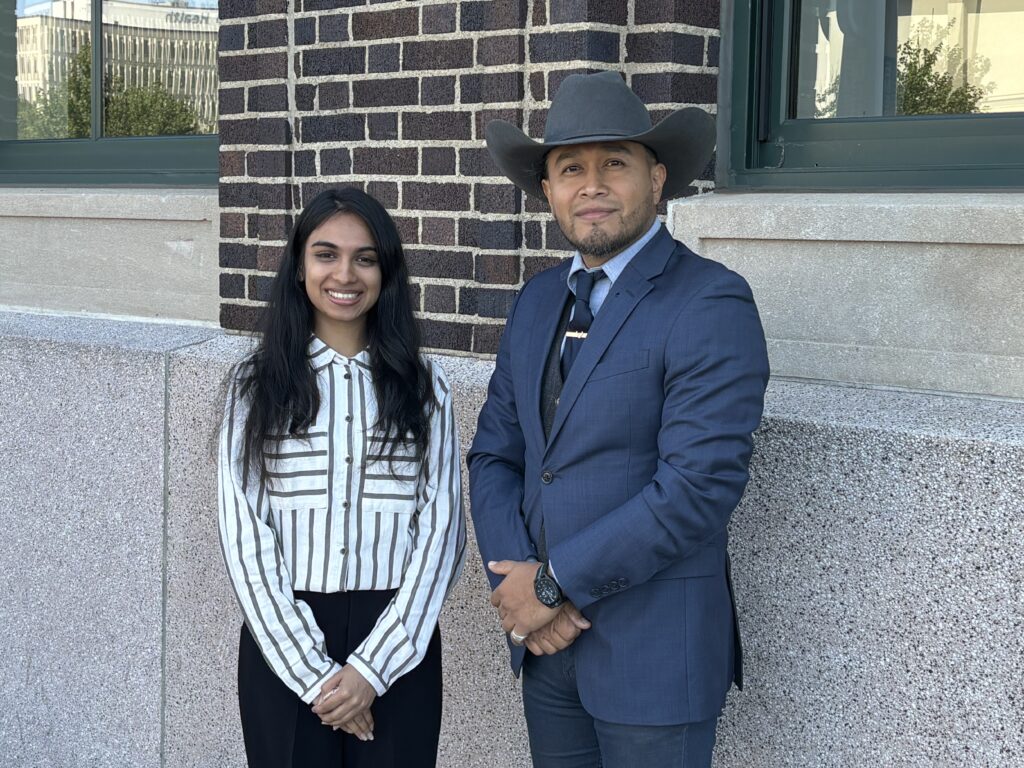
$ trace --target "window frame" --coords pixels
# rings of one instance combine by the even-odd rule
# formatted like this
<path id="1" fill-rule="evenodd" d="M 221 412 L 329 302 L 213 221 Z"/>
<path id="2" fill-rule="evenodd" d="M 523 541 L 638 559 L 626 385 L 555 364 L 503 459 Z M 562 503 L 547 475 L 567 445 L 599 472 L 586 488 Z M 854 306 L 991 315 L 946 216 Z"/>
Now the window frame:
<path id="1" fill-rule="evenodd" d="M 797 119 L 785 115 L 791 101 L 794 57 L 792 51 L 799 0 L 722 0 L 722 63 L 719 79 L 719 107 L 717 184 L 719 188 L 871 190 L 883 189 L 1024 189 L 1024 113 L 863 118 Z"/>
<path id="2" fill-rule="evenodd" d="M 174 136 L 104 137 L 102 133 L 103 21 L 103 0 L 91 0 L 92 16 L 90 30 L 93 81 L 90 85 L 91 113 L 91 134 L 89 138 L 30 140 L 0 140 L 0 185 L 143 186 L 217 187 L 218 183 L 219 135 Z"/>

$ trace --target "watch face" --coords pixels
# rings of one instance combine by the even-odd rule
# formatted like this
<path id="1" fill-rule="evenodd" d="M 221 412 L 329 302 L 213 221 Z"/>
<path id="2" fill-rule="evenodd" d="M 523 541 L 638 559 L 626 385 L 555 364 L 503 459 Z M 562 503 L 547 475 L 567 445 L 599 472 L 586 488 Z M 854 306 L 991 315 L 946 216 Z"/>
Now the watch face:
<path id="1" fill-rule="evenodd" d="M 535 592 L 538 600 L 547 607 L 556 607 L 561 604 L 562 600 L 561 590 L 551 577 L 542 571 L 537 574 L 535 582 Z"/>

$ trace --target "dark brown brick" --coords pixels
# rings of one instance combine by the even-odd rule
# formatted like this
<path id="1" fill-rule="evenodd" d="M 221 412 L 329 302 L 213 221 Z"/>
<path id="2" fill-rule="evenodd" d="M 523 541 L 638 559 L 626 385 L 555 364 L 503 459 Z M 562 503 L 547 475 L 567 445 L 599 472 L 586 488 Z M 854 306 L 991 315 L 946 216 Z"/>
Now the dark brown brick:
<path id="1" fill-rule="evenodd" d="M 315 182 L 305 182 L 301 184 L 301 199 L 303 207 L 307 205 L 318 195 L 325 190 L 336 188 L 337 184 L 329 181 L 317 181 Z"/>
<path id="2" fill-rule="evenodd" d="M 392 217 L 399 232 L 401 242 L 406 245 L 415 244 L 419 244 L 419 219 L 416 217 L 394 216 Z"/>
<path id="3" fill-rule="evenodd" d="M 449 105 L 455 102 L 455 92 L 456 78 L 449 76 L 423 78 L 421 86 L 421 102 L 424 106 L 437 105 Z"/>
<path id="4" fill-rule="evenodd" d="M 422 151 L 422 175 L 454 175 L 456 171 L 456 153 L 454 149 L 449 147 L 424 147 Z"/>
<path id="5" fill-rule="evenodd" d="M 670 72 L 666 73 L 638 74 L 633 76 L 632 86 L 637 95 L 647 103 L 702 104 L 714 104 L 717 100 L 717 77 L 711 74 L 695 73 Z"/>
<path id="6" fill-rule="evenodd" d="M 256 15 L 282 15 L 287 13 L 289 9 L 289 0 L 256 0 Z"/>
<path id="7" fill-rule="evenodd" d="M 415 249 L 405 249 L 411 277 L 447 278 L 452 279 L 471 279 L 473 274 L 473 261 L 472 254 L 466 251 L 459 251 L 448 249 L 441 250 Z"/>
<path id="8" fill-rule="evenodd" d="M 455 245 L 456 241 L 455 222 L 454 218 L 442 218 L 424 217 L 422 220 L 422 242 L 426 244 L 443 245 Z"/>
<path id="9" fill-rule="evenodd" d="M 319 101 L 319 109 L 343 109 L 348 108 L 350 104 L 349 95 L 349 84 L 346 82 L 328 82 L 317 85 Z"/>
<path id="10" fill-rule="evenodd" d="M 402 37 L 419 35 L 419 9 L 415 7 L 408 7 L 402 9 L 382 11 L 357 12 L 352 15 L 352 29 L 353 39 L 360 40 L 392 39 Z"/>
<path id="11" fill-rule="evenodd" d="M 544 133 L 546 125 L 547 109 L 543 110 L 533 110 L 530 114 L 526 131 L 527 135 L 535 139 L 540 140 Z"/>
<path id="12" fill-rule="evenodd" d="M 368 72 L 372 73 L 389 72 L 397 72 L 401 67 L 401 47 L 398 43 L 375 45 L 369 48 L 368 59 Z"/>
<path id="13" fill-rule="evenodd" d="M 288 42 L 287 19 L 273 19 L 275 20 L 262 21 L 250 24 L 248 31 L 248 47 L 252 49 L 287 46 Z"/>
<path id="14" fill-rule="evenodd" d="M 455 313 L 457 309 L 457 298 L 455 288 L 451 286 L 427 284 L 423 286 L 423 311 L 437 313 Z"/>
<path id="15" fill-rule="evenodd" d="M 489 325 L 475 325 L 473 331 L 472 352 L 479 354 L 496 354 L 498 350 L 499 344 L 504 327 L 503 325 Z"/>
<path id="16" fill-rule="evenodd" d="M 394 112 L 388 111 L 386 112 L 371 112 L 368 116 L 369 138 L 373 140 L 392 140 L 398 138 L 398 115 Z"/>
<path id="17" fill-rule="evenodd" d="M 458 150 L 460 163 L 459 170 L 462 176 L 502 176 L 486 148 L 467 148 Z"/>
<path id="18" fill-rule="evenodd" d="M 544 255 L 524 258 L 523 267 L 523 280 L 527 281 L 539 273 L 547 269 L 558 266 L 565 261 L 565 256 L 558 256 Z"/>
<path id="19" fill-rule="evenodd" d="M 220 115 L 237 114 L 245 111 L 245 88 L 232 88 L 230 89 L 221 89 L 218 98 L 219 111 Z"/>
<path id="20" fill-rule="evenodd" d="M 377 80 L 362 80 L 353 82 L 353 106 L 360 107 L 394 106 L 403 105 L 414 105 L 418 103 L 419 95 L 419 84 L 417 78 L 388 78 Z"/>
<path id="21" fill-rule="evenodd" d="M 283 256 L 284 247 L 279 245 L 259 245 L 257 249 L 257 270 L 265 272 L 276 272 L 278 269 Z"/>
<path id="22" fill-rule="evenodd" d="M 540 71 L 530 73 L 530 92 L 533 99 L 540 101 L 547 100 L 545 82 L 545 73 Z"/>
<path id="23" fill-rule="evenodd" d="M 332 10 L 332 9 L 345 8 L 356 6 L 362 6 L 366 4 L 366 0 L 303 0 L 303 10 L 306 11 Z"/>
<path id="24" fill-rule="evenodd" d="M 465 31 L 479 31 L 509 29 L 521 29 L 526 26 L 527 10 L 527 0 L 488 0 L 480 2 L 460 2 L 461 29 Z"/>
<path id="25" fill-rule="evenodd" d="M 265 211 L 274 210 L 287 210 L 291 208 L 293 198 L 291 185 L 286 183 L 273 183 L 251 185 L 250 190 L 254 187 L 257 207 Z M 252 198 L 251 193 L 247 205 L 252 206 Z"/>
<path id="26" fill-rule="evenodd" d="M 521 202 L 522 196 L 518 189 L 510 182 L 502 184 L 474 184 L 474 199 L 475 211 L 483 213 L 495 213 L 518 214 L 521 209 Z"/>
<path id="27" fill-rule="evenodd" d="M 287 84 L 281 84 L 255 86 L 248 89 L 248 109 L 252 112 L 272 112 L 288 110 L 288 97 Z"/>
<path id="28" fill-rule="evenodd" d="M 288 54 L 284 52 L 273 52 L 275 53 L 246 54 L 218 57 L 218 69 L 221 83 L 253 80 L 255 73 L 259 79 L 286 79 L 288 75 Z"/>
<path id="29" fill-rule="evenodd" d="M 635 17 L 635 24 L 645 24 L 671 22 L 688 24 L 701 27 L 719 29 L 720 0 L 644 0 L 636 4 Z"/>
<path id="30" fill-rule="evenodd" d="M 219 154 L 219 173 L 220 177 L 245 176 L 245 153 L 242 151 L 221 151 Z"/>
<path id="31" fill-rule="evenodd" d="M 239 238 L 244 237 L 245 227 L 245 216 L 241 213 L 220 213 L 220 236 L 223 238 Z"/>
<path id="32" fill-rule="evenodd" d="M 550 0 L 550 24 L 587 22 L 617 25 L 625 25 L 627 21 L 627 4 L 621 0 Z M 640 0 L 638 4 L 642 4 L 648 0 Z"/>
<path id="33" fill-rule="evenodd" d="M 416 175 L 419 171 L 418 151 L 414 148 L 404 148 L 396 149 L 380 147 L 361 147 L 353 149 L 353 172 L 357 174 L 410 175 Z"/>
<path id="34" fill-rule="evenodd" d="M 547 22 L 548 18 L 547 13 L 547 2 L 535 2 L 533 8 L 533 14 L 532 23 L 535 28 L 547 26 Z"/>
<path id="35" fill-rule="evenodd" d="M 582 61 L 619 62 L 619 48 L 620 34 L 612 32 L 589 30 L 572 31 L 533 34 L 529 40 L 531 61 L 535 63 L 570 61 L 578 60 Z"/>
<path id="36" fill-rule="evenodd" d="M 221 20 L 243 17 L 254 15 L 253 10 L 252 0 L 221 0 L 218 4 L 218 15 Z"/>
<path id="37" fill-rule="evenodd" d="M 442 34 L 456 31 L 457 3 L 446 3 L 438 5 L 425 5 L 422 9 L 422 34 Z"/>
<path id="38" fill-rule="evenodd" d="M 469 207 L 469 184 L 412 182 L 404 182 L 404 207 L 408 209 L 421 210 L 467 211 Z"/>
<path id="39" fill-rule="evenodd" d="M 584 67 L 576 67 L 578 68 L 561 69 L 549 72 L 547 77 L 548 83 L 548 94 L 553 98 L 558 91 L 565 80 L 570 76 L 576 74 L 586 75 L 602 71 L 601 70 Z"/>
<path id="40" fill-rule="evenodd" d="M 537 250 L 543 248 L 543 229 L 541 223 L 536 221 L 527 221 L 524 226 L 524 244 L 526 248 Z"/>
<path id="41" fill-rule="evenodd" d="M 520 35 L 508 35 L 480 38 L 477 42 L 477 64 L 484 66 L 497 66 L 511 64 L 522 64 L 525 60 L 525 47 L 524 38 Z"/>
<path id="42" fill-rule="evenodd" d="M 257 119 L 251 118 L 228 120 L 220 120 L 219 125 L 221 145 L 240 144 L 287 144 L 290 131 L 287 118 L 266 117 Z"/>
<path id="43" fill-rule="evenodd" d="M 720 38 L 712 36 L 707 39 L 707 47 L 706 64 L 710 67 L 719 67 L 720 47 Z"/>
<path id="44" fill-rule="evenodd" d="M 517 254 L 502 254 L 480 253 L 475 255 L 475 267 L 474 278 L 477 282 L 491 284 L 501 284 L 514 285 L 518 283 L 520 275 L 519 258 Z"/>
<path id="45" fill-rule="evenodd" d="M 534 197 L 531 195 L 526 195 L 524 198 L 524 210 L 528 213 L 551 213 L 546 199 Z"/>
<path id="46" fill-rule="evenodd" d="M 365 184 L 365 191 L 380 202 L 382 206 L 388 209 L 397 209 L 399 204 L 399 186 L 396 182 L 370 181 Z"/>
<path id="47" fill-rule="evenodd" d="M 220 268 L 237 269 L 256 269 L 256 246 L 252 244 L 233 243 L 221 242 L 219 246 L 219 264 Z"/>
<path id="48" fill-rule="evenodd" d="M 516 291 L 504 289 L 468 287 L 462 287 L 459 294 L 459 313 L 466 315 L 478 315 L 482 317 L 497 318 L 506 318 L 516 295 Z"/>
<path id="49" fill-rule="evenodd" d="M 345 175 L 352 172 L 352 163 L 350 153 L 347 148 L 323 149 L 320 154 L 320 165 L 321 173 L 328 175 Z"/>
<path id="50" fill-rule="evenodd" d="M 523 84 L 523 76 L 517 72 L 505 73 L 477 73 L 460 76 L 460 98 L 462 103 L 518 102 L 522 100 L 524 91 Z"/>
<path id="51" fill-rule="evenodd" d="M 410 303 L 414 312 L 420 311 L 421 307 L 421 298 L 422 292 L 421 285 L 417 283 L 409 283 L 409 291 Z"/>
<path id="52" fill-rule="evenodd" d="M 315 107 L 316 86 L 312 84 L 299 84 L 295 86 L 295 106 L 298 111 L 312 111 Z"/>
<path id="53" fill-rule="evenodd" d="M 408 70 L 444 70 L 468 68 L 473 65 L 473 41 L 468 39 L 453 40 L 423 41 L 408 41 L 403 44 L 403 69 Z"/>
<path id="54" fill-rule="evenodd" d="M 441 139 L 456 140 L 468 140 L 472 138 L 471 112 L 463 112 L 443 111 L 429 113 L 409 112 L 403 113 L 402 126 L 402 138 L 409 140 L 437 140 Z"/>
<path id="55" fill-rule="evenodd" d="M 225 274 L 223 273 L 219 275 L 219 296 L 222 298 L 244 298 L 245 294 L 245 277 L 241 274 Z"/>
<path id="56" fill-rule="evenodd" d="M 296 176 L 303 177 L 313 176 L 317 175 L 316 164 L 316 152 L 311 150 L 293 152 L 293 172 Z"/>
<path id="57" fill-rule="evenodd" d="M 245 25 L 241 24 L 235 25 L 221 25 L 218 31 L 218 52 L 242 50 L 245 46 Z"/>
<path id="58" fill-rule="evenodd" d="M 258 224 L 258 215 L 255 213 L 251 213 L 246 216 L 247 221 L 246 232 L 247 237 L 252 238 L 258 238 L 259 231 Z"/>
<path id="59" fill-rule="evenodd" d="M 248 175 L 252 177 L 269 177 L 273 176 L 282 177 L 291 175 L 291 154 L 288 150 L 283 149 L 274 151 L 252 152 L 247 154 L 246 167 Z"/>
<path id="60" fill-rule="evenodd" d="M 263 308 L 258 306 L 250 306 L 226 303 L 222 303 L 220 307 L 220 327 L 230 330 L 253 331 L 257 330 L 262 318 Z"/>
<path id="61" fill-rule="evenodd" d="M 263 214 L 261 213 L 256 215 L 256 232 L 261 241 L 282 241 L 287 239 L 291 230 L 292 222 L 292 217 L 287 214 Z"/>
<path id="62" fill-rule="evenodd" d="M 317 19 L 313 17 L 296 19 L 294 25 L 294 36 L 295 44 L 301 46 L 315 44 L 317 36 Z"/>
<path id="63" fill-rule="evenodd" d="M 343 42 L 349 40 L 349 18 L 347 14 L 330 14 L 319 17 L 319 42 Z"/>
<path id="64" fill-rule="evenodd" d="M 475 113 L 474 121 L 475 137 L 477 139 L 483 141 L 485 136 L 485 129 L 488 123 L 494 120 L 503 120 L 517 126 L 521 126 L 523 121 L 523 109 L 514 109 L 506 108 L 504 109 L 483 109 Z"/>
<path id="65" fill-rule="evenodd" d="M 545 229 L 545 247 L 548 251 L 557 250 L 574 250 L 574 248 L 565 237 L 555 220 L 547 222 Z"/>
<path id="66" fill-rule="evenodd" d="M 264 301 L 269 301 L 271 293 L 271 289 L 273 278 L 263 275 L 250 275 L 248 281 L 248 298 L 251 300 Z"/>
<path id="67" fill-rule="evenodd" d="M 365 139 L 365 119 L 363 115 L 355 114 L 342 114 L 340 115 L 314 115 L 301 118 L 301 135 L 303 143 L 326 142 L 360 141 Z"/>
<path id="68" fill-rule="evenodd" d="M 316 76 L 343 75 L 362 74 L 366 72 L 366 48 L 361 46 L 349 47 L 308 50 L 302 53 L 302 70 L 303 76 L 311 77 Z"/>
<path id="69" fill-rule="evenodd" d="M 426 318 L 422 318 L 418 321 L 424 348 L 462 351 L 470 351 L 473 329 L 473 325 L 466 323 L 457 323 Z"/>
<path id="70" fill-rule="evenodd" d="M 251 207 L 252 203 L 252 189 L 254 185 L 243 183 L 227 183 L 221 182 L 218 189 L 219 205 L 221 208 L 244 207 Z"/>
<path id="71" fill-rule="evenodd" d="M 522 229 L 518 221 L 505 221 L 481 220 L 462 218 L 459 224 L 459 246 L 490 250 L 514 250 L 520 247 L 522 239 Z"/>
<path id="72" fill-rule="evenodd" d="M 700 36 L 673 32 L 630 33 L 626 38 L 626 62 L 657 63 L 661 62 L 692 65 L 702 65 L 704 60 L 704 38 Z"/>

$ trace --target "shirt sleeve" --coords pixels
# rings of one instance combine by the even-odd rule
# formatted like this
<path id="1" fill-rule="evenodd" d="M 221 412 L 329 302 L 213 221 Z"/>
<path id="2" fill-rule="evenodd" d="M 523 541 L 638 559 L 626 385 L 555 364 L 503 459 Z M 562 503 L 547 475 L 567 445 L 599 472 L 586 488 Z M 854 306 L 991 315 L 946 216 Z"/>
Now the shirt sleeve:
<path id="1" fill-rule="evenodd" d="M 433 413 L 426 453 L 421 466 L 417 491 L 417 512 L 413 526 L 410 557 L 397 592 L 383 612 L 369 635 L 347 659 L 382 696 L 401 675 L 413 669 L 423 659 L 437 623 L 442 603 L 460 575 L 465 558 L 466 534 L 462 500 L 459 443 L 448 383 L 436 368 L 440 403 Z"/>
<path id="2" fill-rule="evenodd" d="M 269 511 L 264 481 L 242 466 L 243 432 L 247 407 L 236 398 L 237 386 L 236 382 L 227 400 L 220 438 L 218 462 L 219 508 L 219 528 L 222 550 L 231 583 L 249 629 L 269 666 L 282 681 L 307 704 L 312 703 L 326 680 L 342 669 L 328 656 L 323 633 L 317 625 L 307 604 L 295 599 L 289 574 L 274 531 L 266 522 Z"/>

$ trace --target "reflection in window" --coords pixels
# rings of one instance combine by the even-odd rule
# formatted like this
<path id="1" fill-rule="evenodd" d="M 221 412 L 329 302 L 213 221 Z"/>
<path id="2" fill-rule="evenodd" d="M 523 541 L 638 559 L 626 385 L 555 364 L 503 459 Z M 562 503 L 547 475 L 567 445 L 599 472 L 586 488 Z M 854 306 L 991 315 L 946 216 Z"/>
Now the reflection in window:
<path id="1" fill-rule="evenodd" d="M 881 116 L 1024 112 L 1024 70 L 1019 61 L 1020 41 L 1024 36 L 1024 0 L 803 0 L 799 4 L 796 81 L 791 115 L 800 118 L 871 117 Z"/>

